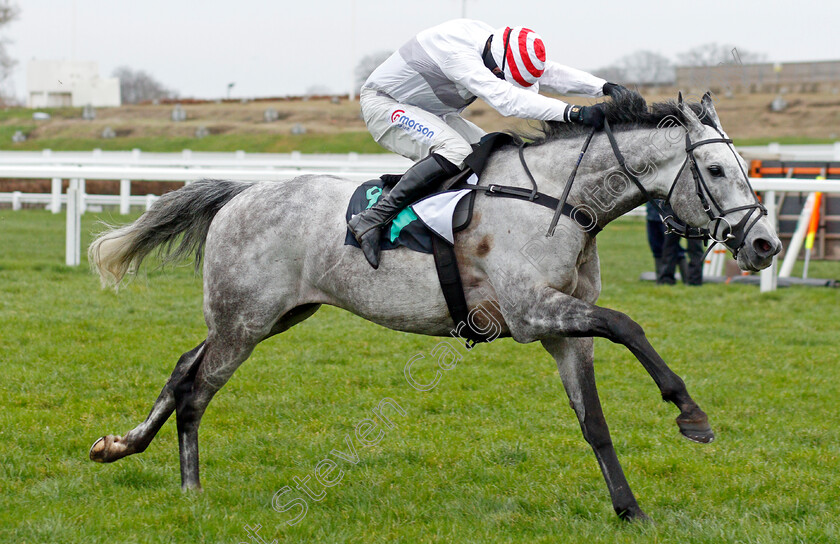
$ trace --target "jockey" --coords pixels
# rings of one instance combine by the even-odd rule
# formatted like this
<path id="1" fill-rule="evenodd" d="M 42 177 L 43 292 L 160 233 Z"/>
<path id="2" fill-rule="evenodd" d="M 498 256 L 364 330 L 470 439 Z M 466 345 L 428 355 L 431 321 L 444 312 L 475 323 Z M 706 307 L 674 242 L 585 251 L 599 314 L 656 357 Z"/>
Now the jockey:
<path id="1" fill-rule="evenodd" d="M 535 31 L 521 27 L 495 29 L 480 21 L 459 18 L 421 32 L 389 57 L 369 76 L 360 93 L 360 106 L 365 123 L 375 140 L 385 148 L 416 161 L 390 192 L 372 207 L 352 217 L 347 224 L 371 265 L 378 269 L 381 228 L 413 200 L 422 196 L 434 183 L 459 172 L 464 160 L 472 151 L 471 144 L 478 142 L 485 132 L 459 114 L 479 96 L 502 115 L 537 120 L 571 122 L 597 127 L 603 126 L 604 113 L 596 106 L 577 106 L 538 94 L 540 84 L 558 93 L 598 97 L 618 92 L 624 88 L 582 71 L 547 60 L 543 41 Z"/>

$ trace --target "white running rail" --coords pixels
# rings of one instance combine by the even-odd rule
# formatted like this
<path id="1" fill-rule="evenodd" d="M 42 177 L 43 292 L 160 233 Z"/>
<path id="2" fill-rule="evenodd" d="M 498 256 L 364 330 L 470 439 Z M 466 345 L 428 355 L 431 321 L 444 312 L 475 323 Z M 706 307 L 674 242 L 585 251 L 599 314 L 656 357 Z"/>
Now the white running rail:
<path id="1" fill-rule="evenodd" d="M 51 194 L 15 193 L 0 193 L 0 202 L 10 202 L 14 209 L 20 209 L 23 203 L 45 204 L 55 213 L 59 213 L 63 204 L 68 207 L 66 264 L 72 266 L 80 265 L 79 218 L 88 205 L 119 205 L 121 213 L 128 213 L 131 205 L 149 207 L 155 199 L 154 195 L 131 196 L 130 181 L 171 181 L 188 183 L 200 179 L 230 179 L 248 181 L 278 181 L 304 174 L 334 174 L 360 182 L 375 178 L 384 173 L 400 173 L 412 163 L 406 159 L 390 155 L 369 155 L 362 160 L 323 156 L 319 159 L 298 157 L 297 162 L 282 163 L 287 159 L 276 159 L 270 167 L 255 159 L 253 163 L 222 166 L 129 166 L 113 164 L 57 164 L 22 164 L 0 160 L 0 179 L 52 179 Z M 777 221 L 776 192 L 820 192 L 840 195 L 840 180 L 809 180 L 782 178 L 751 178 L 753 189 L 764 193 L 764 203 L 773 222 Z M 120 180 L 120 195 L 89 195 L 85 193 L 85 180 Z M 770 291 L 776 288 L 777 265 L 774 257 L 773 266 L 761 272 L 761 291 Z M 67 194 L 61 194 L 62 179 L 71 180 Z M 7 160 L 13 152 L 2 152 L 0 157 Z M 54 160 L 56 154 L 47 157 Z"/>

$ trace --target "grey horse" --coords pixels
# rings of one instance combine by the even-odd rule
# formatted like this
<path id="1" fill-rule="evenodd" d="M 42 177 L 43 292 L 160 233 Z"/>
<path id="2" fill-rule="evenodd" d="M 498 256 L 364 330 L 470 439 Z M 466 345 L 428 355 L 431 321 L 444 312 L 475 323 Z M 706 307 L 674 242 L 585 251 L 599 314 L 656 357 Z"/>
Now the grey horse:
<path id="1" fill-rule="evenodd" d="M 357 248 L 345 245 L 345 207 L 357 184 L 328 175 L 308 175 L 282 182 L 198 181 L 161 197 L 150 210 L 130 225 L 107 228 L 89 247 L 89 261 L 104 285 L 118 286 L 155 247 L 171 259 L 195 255 L 197 269 L 203 253 L 204 314 L 208 330 L 206 340 L 181 356 L 146 420 L 123 436 L 107 435 L 94 442 L 89 454 L 93 461 L 110 462 L 145 450 L 173 410 L 176 414 L 182 489 L 199 488 L 198 427 L 209 402 L 260 342 L 311 317 L 322 304 L 334 305 L 390 329 L 446 337 L 455 327 L 442 294 L 431 255 L 399 249 L 386 253 L 378 270 L 371 269 Z M 508 336 L 521 343 L 540 341 L 556 361 L 569 400 L 604 475 L 615 511 L 623 519 L 645 519 L 619 464 L 598 397 L 593 369 L 593 337 L 603 337 L 628 347 L 659 386 L 662 397 L 681 410 L 676 422 L 685 437 L 704 444 L 714 438 L 705 413 L 691 398 L 682 379 L 671 371 L 647 340 L 641 326 L 623 313 L 595 305 L 601 286 L 595 235 L 563 215 L 553 237 L 545 236 L 553 211 L 533 203 L 478 194 L 470 227 L 456 235 L 456 254 L 469 308 L 485 308 L 474 325 L 480 328 L 496 322 L 498 336 Z M 719 141 L 693 149 L 697 169 L 709 181 L 705 195 L 699 195 L 686 163 L 686 135 L 693 142 L 720 138 L 724 134 L 708 92 L 700 102 L 667 102 L 648 105 L 634 92 L 604 106 L 626 164 L 652 198 L 668 199 L 675 213 L 690 226 L 699 227 L 709 224 L 708 198 L 731 212 L 725 222 L 744 226 L 742 219 L 749 214 L 749 228 L 742 229 L 736 260 L 742 270 L 756 271 L 768 266 L 782 247 L 772 224 L 755 208 L 743 161 L 730 144 Z M 581 163 L 568 198 L 600 228 L 646 201 L 642 191 L 623 175 L 607 137 L 597 132 Z M 559 196 L 580 153 L 587 129 L 561 124 L 545 124 L 541 137 L 524 149 L 524 157 L 543 193 Z M 531 188 L 514 145 L 494 151 L 481 178 L 481 185 L 496 183 Z M 539 248 L 539 259 L 522 257 L 525 248 Z"/>

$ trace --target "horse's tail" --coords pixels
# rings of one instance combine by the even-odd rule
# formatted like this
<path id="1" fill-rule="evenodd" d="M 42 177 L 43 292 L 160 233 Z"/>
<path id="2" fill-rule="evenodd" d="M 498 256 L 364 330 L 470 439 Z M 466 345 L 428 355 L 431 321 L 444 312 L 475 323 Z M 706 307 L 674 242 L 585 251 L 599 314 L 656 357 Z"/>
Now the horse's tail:
<path id="1" fill-rule="evenodd" d="M 92 270 L 99 274 L 103 287 L 112 286 L 116 288 L 127 274 L 135 272 L 144 258 L 156 248 L 164 261 L 175 261 L 194 253 L 196 270 L 199 269 L 203 249 L 209 228 L 214 217 L 222 207 L 244 190 L 250 187 L 252 183 L 215 180 L 199 180 L 178 190 L 167 193 L 155 202 L 152 207 L 133 223 L 121 227 L 105 224 L 107 228 L 97 236 L 88 249 L 88 257 Z"/>

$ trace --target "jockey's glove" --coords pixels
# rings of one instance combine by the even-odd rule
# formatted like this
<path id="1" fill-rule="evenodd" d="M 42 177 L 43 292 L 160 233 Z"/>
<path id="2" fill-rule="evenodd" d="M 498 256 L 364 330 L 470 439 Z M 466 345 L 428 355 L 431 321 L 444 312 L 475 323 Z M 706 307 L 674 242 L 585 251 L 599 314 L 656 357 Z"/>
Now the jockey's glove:
<path id="1" fill-rule="evenodd" d="M 595 106 L 588 106 L 570 105 L 566 107 L 565 116 L 567 121 L 593 127 L 597 129 L 603 128 L 605 115 L 601 107 L 597 105 Z"/>
<path id="2" fill-rule="evenodd" d="M 610 97 L 614 99 L 621 94 L 625 92 L 629 92 L 629 90 L 621 85 L 609 82 L 608 82 L 603 85 L 603 94 Z"/>

